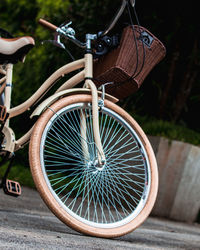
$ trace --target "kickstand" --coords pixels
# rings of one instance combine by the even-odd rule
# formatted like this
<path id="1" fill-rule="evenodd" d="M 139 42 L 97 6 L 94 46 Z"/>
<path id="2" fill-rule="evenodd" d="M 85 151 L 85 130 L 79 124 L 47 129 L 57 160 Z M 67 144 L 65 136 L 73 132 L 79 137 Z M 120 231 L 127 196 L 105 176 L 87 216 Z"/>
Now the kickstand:
<path id="1" fill-rule="evenodd" d="M 5 194 L 17 197 L 17 196 L 21 195 L 21 187 L 19 183 L 18 182 L 7 179 L 9 173 L 13 163 L 15 154 L 14 156 L 14 153 L 9 159 L 9 155 L 6 155 L 4 160 L 1 162 L 3 163 L 7 161 L 5 160 L 9 160 L 10 161 L 8 166 L 6 170 L 2 179 L 2 181 L 0 185 L 0 188 L 3 188 Z"/>

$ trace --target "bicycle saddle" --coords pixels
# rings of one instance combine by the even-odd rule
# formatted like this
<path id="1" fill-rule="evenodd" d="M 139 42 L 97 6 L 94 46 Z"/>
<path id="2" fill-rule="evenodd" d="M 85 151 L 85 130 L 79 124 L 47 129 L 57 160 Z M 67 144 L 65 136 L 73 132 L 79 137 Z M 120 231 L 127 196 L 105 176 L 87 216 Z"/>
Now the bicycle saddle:
<path id="1" fill-rule="evenodd" d="M 35 43 L 34 39 L 32 37 L 28 36 L 23 36 L 25 37 L 11 38 L 0 38 L 0 64 L 9 63 L 15 64 L 16 63 L 19 61 L 24 61 L 26 55 L 33 46 L 34 48 Z"/>

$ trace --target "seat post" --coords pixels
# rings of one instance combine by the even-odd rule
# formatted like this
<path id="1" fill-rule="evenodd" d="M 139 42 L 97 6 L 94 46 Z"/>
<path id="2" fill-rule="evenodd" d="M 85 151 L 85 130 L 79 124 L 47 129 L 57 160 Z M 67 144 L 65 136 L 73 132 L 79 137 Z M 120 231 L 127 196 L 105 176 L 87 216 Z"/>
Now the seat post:
<path id="1" fill-rule="evenodd" d="M 13 64 L 7 64 L 6 69 L 6 80 L 5 95 L 5 101 L 4 105 L 6 106 L 7 112 L 9 111 L 10 107 L 11 99 L 12 83 L 12 78 Z"/>
<path id="2" fill-rule="evenodd" d="M 5 93 L 4 91 L 5 95 L 5 97 L 4 106 L 6 107 L 7 113 L 10 109 L 11 101 L 12 83 L 12 76 L 13 68 L 13 64 L 7 64 L 6 67 L 6 82 Z M 9 120 L 8 118 L 6 122 L 7 126 L 9 126 Z"/>

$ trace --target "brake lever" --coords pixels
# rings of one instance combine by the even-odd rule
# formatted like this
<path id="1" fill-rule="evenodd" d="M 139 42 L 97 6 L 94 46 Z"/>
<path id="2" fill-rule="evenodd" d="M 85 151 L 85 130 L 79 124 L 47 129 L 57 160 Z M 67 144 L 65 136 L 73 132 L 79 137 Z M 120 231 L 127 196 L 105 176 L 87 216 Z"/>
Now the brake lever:
<path id="1" fill-rule="evenodd" d="M 61 48 L 62 49 L 66 49 L 65 45 L 60 41 L 60 36 L 57 32 L 54 36 L 54 40 L 46 40 L 42 41 L 42 44 L 47 43 L 51 43 L 57 47 Z"/>

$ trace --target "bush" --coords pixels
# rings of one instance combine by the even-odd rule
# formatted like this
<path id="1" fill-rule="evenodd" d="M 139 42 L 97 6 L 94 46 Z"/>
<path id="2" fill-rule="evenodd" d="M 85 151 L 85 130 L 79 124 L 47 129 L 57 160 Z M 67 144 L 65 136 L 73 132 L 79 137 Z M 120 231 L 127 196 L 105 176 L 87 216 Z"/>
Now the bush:
<path id="1" fill-rule="evenodd" d="M 194 131 L 188 128 L 183 126 L 177 125 L 176 124 L 161 120 L 156 120 L 155 118 L 144 116 L 144 117 L 136 115 L 131 115 L 136 119 L 146 134 L 157 136 L 162 136 L 172 140 L 178 140 L 184 142 L 190 143 L 194 145 L 200 145 L 200 133 Z"/>

